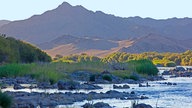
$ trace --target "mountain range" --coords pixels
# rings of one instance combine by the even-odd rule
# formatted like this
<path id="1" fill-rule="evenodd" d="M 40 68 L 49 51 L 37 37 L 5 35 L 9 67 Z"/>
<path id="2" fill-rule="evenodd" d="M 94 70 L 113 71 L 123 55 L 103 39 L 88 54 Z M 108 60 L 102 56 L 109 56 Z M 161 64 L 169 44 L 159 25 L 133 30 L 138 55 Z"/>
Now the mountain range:
<path id="1" fill-rule="evenodd" d="M 119 17 L 99 11 L 94 12 L 86 9 L 80 5 L 76 6 L 72 6 L 65 2 L 56 8 L 57 9 L 50 10 L 40 15 L 35 15 L 27 19 L 23 20 L 15 21 L 4 23 L 0 22 L 0 33 L 15 37 L 15 38 L 29 42 L 39 47 L 47 52 L 54 57 L 56 54 L 65 55 L 87 53 L 93 55 L 99 56 L 103 56 L 107 54 L 119 51 L 121 52 L 138 53 L 151 51 L 164 52 L 182 52 L 188 50 L 192 48 L 192 18 L 173 18 L 161 20 L 158 20 L 150 18 L 133 17 L 125 18 Z"/>

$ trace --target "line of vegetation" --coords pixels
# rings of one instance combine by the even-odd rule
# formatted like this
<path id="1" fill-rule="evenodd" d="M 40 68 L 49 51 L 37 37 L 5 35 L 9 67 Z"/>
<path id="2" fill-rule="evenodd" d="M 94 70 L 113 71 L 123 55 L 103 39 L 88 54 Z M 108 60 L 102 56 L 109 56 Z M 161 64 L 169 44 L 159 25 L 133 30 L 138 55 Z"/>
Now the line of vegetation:
<path id="1" fill-rule="evenodd" d="M 52 84 L 56 83 L 59 80 L 69 80 L 69 76 L 72 72 L 81 71 L 85 71 L 95 73 L 99 73 L 103 72 L 107 70 L 107 71 L 111 72 L 111 74 L 121 77 L 125 79 L 128 78 L 136 80 L 138 79 L 137 75 L 147 76 L 150 75 L 157 75 L 158 71 L 156 67 L 151 61 L 147 60 L 134 60 L 136 61 L 132 61 L 124 63 L 105 63 L 100 61 L 94 62 L 96 61 L 85 61 L 69 63 L 63 62 L 42 63 L 22 64 L 8 64 L 1 66 L 0 67 L 0 77 L 12 77 L 12 78 L 20 76 L 30 76 L 36 79 L 41 82 L 48 81 Z M 111 80 L 108 76 L 104 76 L 103 79 L 105 79 L 109 81 Z"/>
<path id="2" fill-rule="evenodd" d="M 11 78 L 26 76 L 31 76 L 31 77 L 36 79 L 41 82 L 50 82 L 52 84 L 56 83 L 58 80 L 62 79 L 66 79 L 67 77 L 65 73 L 60 71 L 60 65 L 54 64 L 48 64 L 46 63 L 38 64 L 32 63 L 34 64 L 8 64 L 1 66 L 0 67 L 0 77 L 13 77 Z"/>
<path id="3" fill-rule="evenodd" d="M 111 54 L 107 56 L 102 59 L 103 62 L 125 62 L 133 60 L 147 59 L 152 61 L 155 65 L 160 66 L 165 66 L 167 67 L 179 65 L 186 66 L 192 66 L 192 50 L 187 50 L 186 52 L 180 53 L 168 53 L 170 52 L 164 53 L 150 52 L 146 52 L 138 54 L 123 53 L 119 52 Z"/>

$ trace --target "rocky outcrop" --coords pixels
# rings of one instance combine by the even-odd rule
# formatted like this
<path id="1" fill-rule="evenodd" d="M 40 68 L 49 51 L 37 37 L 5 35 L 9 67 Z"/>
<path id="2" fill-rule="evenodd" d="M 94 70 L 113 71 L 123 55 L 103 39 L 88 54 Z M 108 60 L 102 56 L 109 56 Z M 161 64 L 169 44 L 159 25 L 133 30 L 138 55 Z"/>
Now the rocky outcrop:
<path id="1" fill-rule="evenodd" d="M 37 84 L 37 88 L 44 89 L 52 89 L 57 88 L 57 85 L 56 84 L 52 85 L 48 82 L 40 82 Z M 30 85 L 30 87 L 31 87 L 31 86 Z"/>
<path id="2" fill-rule="evenodd" d="M 10 85 L 14 85 L 15 83 L 20 84 L 35 84 L 38 82 L 36 80 L 28 76 L 26 76 L 24 77 L 9 78 L 5 78 L 7 77 L 0 78 L 1 82 L 4 84 Z"/>
<path id="3" fill-rule="evenodd" d="M 71 90 L 78 89 L 80 85 L 80 83 L 72 81 L 60 81 L 62 80 L 58 81 L 57 85 L 59 90 Z"/>
<path id="4" fill-rule="evenodd" d="M 43 93 L 31 92 L 33 93 L 21 92 L 6 92 L 6 93 L 14 98 L 14 107 L 19 107 L 19 108 L 23 106 L 26 107 L 33 106 L 37 107 L 39 104 L 39 106 L 44 108 L 45 107 L 54 107 L 58 105 L 65 105 L 72 104 L 75 102 L 77 102 L 85 100 L 90 100 L 90 96 L 91 98 L 91 100 L 100 99 L 109 99 L 113 98 L 125 100 L 130 99 L 146 99 L 147 97 L 144 98 L 135 94 L 131 94 L 126 92 L 120 92 L 116 91 L 112 90 L 114 91 L 109 91 L 105 93 L 101 93 L 91 92 L 87 94 L 85 93 L 72 93 L 68 92 L 64 93 L 55 93 L 51 94 Z M 103 104 L 99 103 L 101 104 L 96 104 L 96 106 L 106 106 L 107 105 Z M 106 107 L 102 107 L 104 108 Z"/>
<path id="5" fill-rule="evenodd" d="M 99 89 L 103 89 L 100 87 L 92 84 L 86 83 L 80 84 L 79 82 L 71 81 L 60 81 L 62 80 L 58 81 L 57 86 L 59 90 L 77 90 L 81 89 L 90 90 Z"/>
<path id="6" fill-rule="evenodd" d="M 167 70 L 162 73 L 162 75 L 173 75 L 171 76 L 169 77 L 192 77 L 192 68 L 186 68 L 186 69 L 182 67 L 176 67 L 175 69 Z"/>

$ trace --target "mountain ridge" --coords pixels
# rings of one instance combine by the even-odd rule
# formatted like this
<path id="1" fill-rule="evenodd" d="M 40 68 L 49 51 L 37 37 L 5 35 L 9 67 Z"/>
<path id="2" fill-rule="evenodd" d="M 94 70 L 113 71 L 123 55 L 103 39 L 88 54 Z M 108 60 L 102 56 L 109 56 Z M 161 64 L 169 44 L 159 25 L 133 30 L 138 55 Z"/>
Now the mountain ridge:
<path id="1" fill-rule="evenodd" d="M 182 51 L 186 49 L 191 49 L 192 46 L 187 40 L 191 39 L 192 31 L 191 32 L 192 24 L 192 18 L 173 18 L 169 19 L 157 20 L 150 18 L 133 17 L 125 18 L 116 16 L 98 11 L 94 12 L 87 9 L 82 6 L 73 6 L 66 2 L 64 2 L 55 9 L 47 11 L 40 15 L 35 15 L 27 19 L 19 21 L 14 21 L 0 27 L 0 32 L 14 37 L 18 39 L 24 40 L 38 46 L 42 49 L 50 50 L 56 47 L 68 45 L 73 45 L 77 51 L 77 52 L 81 52 L 91 50 L 103 51 L 110 50 L 109 52 L 116 50 L 120 51 L 135 52 L 130 49 L 135 49 L 139 48 L 141 50 L 136 50 L 136 52 L 142 51 L 146 51 L 149 49 L 153 50 L 160 52 L 168 51 L 173 52 L 178 52 Z M 165 44 L 171 47 L 166 49 L 169 50 L 161 49 L 156 48 L 153 46 L 155 43 L 152 41 L 157 41 L 156 43 L 160 47 Z M 123 47 L 119 45 L 120 41 L 128 42 L 128 46 Z M 150 47 L 148 48 L 146 47 L 144 43 L 148 43 Z M 157 39 L 152 39 L 153 35 L 154 36 L 158 35 Z M 147 38 L 145 37 L 151 34 L 152 34 L 150 38 Z M 130 44 L 129 43 L 132 39 L 134 42 Z M 69 36 L 66 38 L 61 38 L 63 36 Z M 138 39 L 142 37 L 146 38 L 140 40 Z M 62 41 L 55 41 L 60 38 Z M 188 42 L 188 45 L 183 43 Z M 64 48 L 60 50 L 65 50 Z M 182 40 L 186 40 L 185 42 Z M 143 43 L 144 45 L 140 44 Z M 170 49 L 173 48 L 174 50 Z M 167 43 L 173 43 L 171 44 Z"/>
<path id="2" fill-rule="evenodd" d="M 0 20 L 0 27 L 1 27 L 11 22 L 12 21 L 6 20 Z"/>

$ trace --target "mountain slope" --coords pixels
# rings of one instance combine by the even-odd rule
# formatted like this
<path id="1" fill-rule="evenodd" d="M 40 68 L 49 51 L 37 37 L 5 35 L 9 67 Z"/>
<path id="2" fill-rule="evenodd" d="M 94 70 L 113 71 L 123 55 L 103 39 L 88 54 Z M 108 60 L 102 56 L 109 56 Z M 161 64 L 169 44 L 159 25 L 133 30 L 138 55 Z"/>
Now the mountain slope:
<path id="1" fill-rule="evenodd" d="M 149 34 L 149 35 L 136 39 L 131 47 L 127 47 L 127 48 L 125 47 L 120 50 L 120 52 L 138 53 L 147 52 L 154 52 L 152 51 L 161 52 L 183 52 L 187 50 L 190 50 L 192 47 L 192 45 L 187 44 L 189 45 L 188 46 L 182 43 L 185 41 L 178 41 L 174 39 L 161 36 L 154 34 Z"/>
<path id="2" fill-rule="evenodd" d="M 49 42 L 48 42 L 41 44 L 37 45 L 43 49 L 51 49 L 53 48 L 61 45 L 72 44 L 77 48 L 82 50 L 83 48 L 84 50 L 91 49 L 95 49 L 108 50 L 114 47 L 117 47 L 118 45 L 117 43 L 112 41 L 100 39 L 92 38 L 85 37 L 85 38 L 76 37 L 68 35 L 63 35 L 65 36 L 62 36 L 56 39 Z"/>
<path id="3" fill-rule="evenodd" d="M 192 33 L 192 31 L 186 28 L 191 28 L 192 24 L 192 19 L 188 18 L 180 19 L 175 18 L 166 20 L 156 20 L 148 18 L 142 19 L 144 18 L 137 17 L 123 18 L 110 15 L 104 13 L 99 11 L 95 12 L 90 11 L 81 6 L 72 6 L 65 2 L 57 8 L 46 12 L 41 15 L 35 15 L 28 19 L 19 21 L 15 21 L 8 24 L 0 28 L 0 32 L 9 35 L 14 36 L 19 39 L 25 40 L 34 44 L 38 44 L 50 41 L 59 37 L 63 35 L 71 35 L 79 37 L 84 37 L 86 36 L 96 38 L 116 40 L 120 40 L 148 35 L 150 33 L 155 33 L 160 34 L 163 36 L 172 37 L 180 39 L 182 34 L 182 39 L 184 38 L 186 39 L 190 37 Z"/>
<path id="4" fill-rule="evenodd" d="M 49 56 L 44 52 L 37 48 L 25 42 L 18 40 L 15 39 L 11 37 L 7 37 L 3 36 L 0 35 L 0 65 L 6 63 L 23 63 L 40 62 L 50 62 L 51 60 L 50 56 Z"/>
<path id="5" fill-rule="evenodd" d="M 120 18 L 115 17 L 111 15 L 107 15 L 101 12 L 95 12 L 89 11 L 84 8 L 80 6 L 75 6 L 73 7 L 67 3 L 64 3 L 54 10 L 45 12 L 44 14 L 34 16 L 26 20 L 13 22 L 1 28 L 0 27 L 0 32 L 6 33 L 6 34 L 14 36 L 17 38 L 21 39 L 37 44 L 46 42 L 59 37 L 66 34 L 70 34 L 70 35 L 82 37 L 87 36 L 92 37 L 107 38 L 117 38 L 121 36 L 121 35 L 124 36 L 128 35 L 125 31 L 124 29 L 119 28 L 119 26 L 123 26 L 125 27 L 127 23 L 126 19 Z"/>
<path id="6" fill-rule="evenodd" d="M 53 46 L 55 47 L 51 47 L 45 50 L 48 53 L 52 56 L 54 56 L 57 54 L 64 55 L 77 54 L 86 53 L 90 55 L 93 55 L 102 57 L 109 54 L 116 52 L 138 53 L 147 52 L 154 52 L 152 51 L 161 52 L 183 52 L 187 50 L 191 50 L 192 47 L 191 40 L 187 40 L 179 41 L 175 39 L 165 37 L 155 34 L 149 34 L 149 35 L 129 40 L 117 41 L 103 41 L 106 43 L 104 44 L 98 40 L 94 43 L 93 40 L 91 42 L 89 39 L 86 41 L 90 41 L 89 45 L 83 38 L 82 40 L 78 38 L 79 39 L 73 38 L 72 40 L 71 36 L 64 36 L 57 39 L 52 42 L 40 45 L 42 46 L 40 47 L 46 46 L 44 47 Z M 85 44 L 83 45 L 81 47 L 81 44 Z M 55 43 L 54 44 L 54 45 L 51 44 Z M 103 48 L 102 46 L 103 44 Z"/>
<path id="7" fill-rule="evenodd" d="M 2 27 L 2 26 L 7 24 L 11 22 L 12 21 L 4 20 L 0 20 L 0 27 Z"/>
<path id="8" fill-rule="evenodd" d="M 100 55 L 105 55 L 105 53 L 110 53 L 116 51 L 136 52 L 136 53 L 145 51 L 172 52 L 181 52 L 192 48 L 191 44 L 188 40 L 192 40 L 192 19 L 190 18 L 174 18 L 163 20 L 157 20 L 150 18 L 133 17 L 125 18 L 117 17 L 113 15 L 106 14 L 100 11 L 95 12 L 88 10 L 81 6 L 72 6 L 65 2 L 56 8 L 57 9 L 50 10 L 40 15 L 35 15 L 30 18 L 25 20 L 15 21 L 9 23 L 5 25 L 0 27 L 0 33 L 9 35 L 14 37 L 31 43 L 36 45 L 41 48 L 53 54 L 57 52 L 64 55 L 68 54 L 79 53 L 85 52 Z M 151 34 L 151 36 L 147 36 Z"/>

